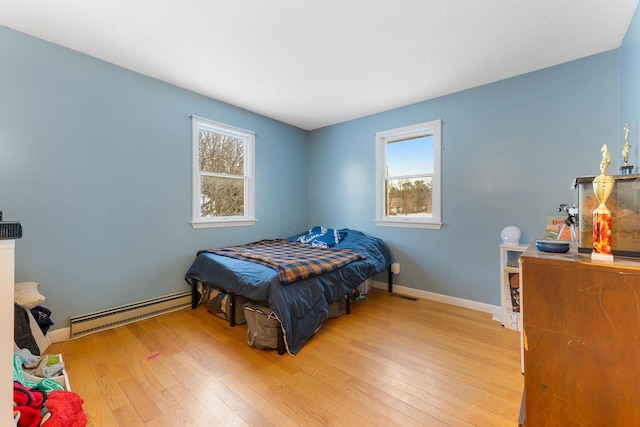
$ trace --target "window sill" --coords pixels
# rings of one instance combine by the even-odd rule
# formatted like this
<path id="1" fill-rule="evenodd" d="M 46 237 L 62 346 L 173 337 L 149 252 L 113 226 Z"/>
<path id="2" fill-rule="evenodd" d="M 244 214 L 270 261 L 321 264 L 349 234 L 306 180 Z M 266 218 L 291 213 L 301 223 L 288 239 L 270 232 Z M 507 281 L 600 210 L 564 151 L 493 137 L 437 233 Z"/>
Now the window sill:
<path id="1" fill-rule="evenodd" d="M 437 229 L 441 229 L 444 223 L 438 222 L 424 222 L 406 221 L 402 220 L 398 221 L 382 220 L 375 220 L 376 225 L 379 226 L 393 227 L 412 228 Z"/>
<path id="2" fill-rule="evenodd" d="M 227 227 L 244 226 L 248 226 L 255 225 L 256 221 L 255 219 L 244 219 L 240 220 L 236 219 L 229 219 L 227 220 L 205 221 L 191 221 L 191 226 L 195 229 L 206 228 Z"/>

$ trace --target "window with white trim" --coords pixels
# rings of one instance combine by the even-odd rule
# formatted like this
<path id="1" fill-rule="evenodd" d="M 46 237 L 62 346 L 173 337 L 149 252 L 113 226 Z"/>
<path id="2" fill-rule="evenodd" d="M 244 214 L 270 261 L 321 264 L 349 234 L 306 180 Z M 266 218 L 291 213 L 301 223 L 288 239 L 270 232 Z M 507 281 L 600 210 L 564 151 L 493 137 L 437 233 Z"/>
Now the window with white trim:
<path id="1" fill-rule="evenodd" d="M 197 228 L 248 225 L 255 225 L 255 180 L 254 173 L 255 133 L 224 124 L 193 116 L 192 121 L 192 149 L 193 153 L 192 168 L 193 172 L 192 197 L 192 227 Z"/>
<path id="2" fill-rule="evenodd" d="M 382 226 L 410 227 L 438 229 L 442 227 L 441 216 L 441 119 L 375 133 L 376 141 L 376 224 Z"/>

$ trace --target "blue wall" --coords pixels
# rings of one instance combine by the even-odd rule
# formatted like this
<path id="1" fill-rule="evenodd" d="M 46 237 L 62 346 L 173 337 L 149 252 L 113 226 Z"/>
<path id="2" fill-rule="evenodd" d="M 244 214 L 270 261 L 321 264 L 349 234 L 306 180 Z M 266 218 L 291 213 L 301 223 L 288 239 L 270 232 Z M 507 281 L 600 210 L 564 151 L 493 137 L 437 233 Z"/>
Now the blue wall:
<path id="1" fill-rule="evenodd" d="M 0 26 L 0 207 L 6 219 L 22 221 L 25 237 L 16 243 L 16 280 L 40 282 L 57 328 L 67 327 L 67 317 L 187 289 L 183 276 L 198 249 L 293 234 L 315 224 L 358 229 L 386 240 L 403 269 L 395 284 L 491 304 L 499 305 L 499 233 L 506 225 L 520 226 L 527 244 L 543 233 L 547 215 L 556 215 L 559 203 L 574 203 L 574 192 L 568 188 L 575 177 L 598 174 L 602 143 L 620 146 L 621 123 L 632 121 L 632 144 L 637 145 L 638 95 L 638 25 L 636 19 L 620 49 L 432 100 L 308 132 L 184 90 Z M 443 118 L 443 229 L 435 230 L 375 227 L 375 131 Z M 190 227 L 191 153 L 189 113 L 256 131 L 257 226 L 195 230 Z M 618 167 L 618 157 L 612 155 L 612 169 Z M 626 72 L 628 63 L 637 71 Z"/>
<path id="2" fill-rule="evenodd" d="M 197 250 L 221 245 L 243 243 L 268 237 L 290 235 L 307 228 L 307 188 L 305 163 L 285 159 L 305 159 L 307 152 L 307 132 L 178 88 L 0 26 L 0 207 L 6 220 L 21 220 L 25 236 L 16 242 L 16 281 L 38 281 L 47 300 L 42 304 L 53 311 L 54 329 L 68 326 L 67 317 L 189 289 L 183 277 Z M 256 206 L 257 226 L 193 230 L 189 223 L 191 216 L 191 123 L 189 113 L 256 132 Z"/>
<path id="3" fill-rule="evenodd" d="M 630 26 L 620 48 L 620 120 L 619 127 L 622 137 L 618 138 L 618 142 L 615 159 L 618 160 L 618 166 L 623 163 L 621 151 L 624 144 L 624 137 L 623 128 L 625 123 L 630 123 L 630 127 L 629 141 L 632 146 L 629 157 L 629 164 L 634 165 L 634 173 L 639 173 L 640 158 L 638 145 L 640 144 L 639 134 L 640 117 L 640 8 L 636 10 Z"/>
<path id="4" fill-rule="evenodd" d="M 523 231 L 522 242 L 531 242 L 545 231 L 546 215 L 556 215 L 560 203 L 574 203 L 574 193 L 569 186 L 575 177 L 599 173 L 600 149 L 604 143 L 615 143 L 618 133 L 618 51 L 612 51 L 481 87 L 313 131 L 309 139 L 309 222 L 337 226 L 345 224 L 382 238 L 390 245 L 396 262 L 401 263 L 401 274 L 395 277 L 395 283 L 403 286 L 491 304 L 499 305 L 499 256 L 500 232 L 505 226 L 516 225 Z M 375 214 L 375 132 L 436 119 L 443 119 L 442 141 L 443 229 L 435 230 L 377 227 L 373 222 Z"/>

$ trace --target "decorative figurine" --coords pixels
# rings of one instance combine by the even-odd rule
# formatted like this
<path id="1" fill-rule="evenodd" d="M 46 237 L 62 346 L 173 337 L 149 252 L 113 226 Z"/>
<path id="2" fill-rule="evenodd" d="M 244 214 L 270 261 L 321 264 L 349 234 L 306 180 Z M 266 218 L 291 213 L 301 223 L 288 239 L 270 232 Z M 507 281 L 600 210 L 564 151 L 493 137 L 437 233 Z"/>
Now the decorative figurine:
<path id="1" fill-rule="evenodd" d="M 612 248 L 612 217 L 611 212 L 606 206 L 606 202 L 613 190 L 615 183 L 614 178 L 606 175 L 607 168 L 610 163 L 610 159 L 607 146 L 606 144 L 601 148 L 602 158 L 600 168 L 601 174 L 593 180 L 593 190 L 599 202 L 599 206 L 593 211 L 593 245 L 592 260 L 609 261 L 613 261 Z"/>
<path id="2" fill-rule="evenodd" d="M 600 165 L 600 169 L 602 177 L 603 176 L 605 176 L 607 171 L 608 166 L 610 163 L 610 157 L 608 152 L 608 148 L 606 144 L 605 143 L 601 149 L 602 157 L 602 159 Z"/>
<path id="3" fill-rule="evenodd" d="M 624 164 L 620 168 L 622 175 L 632 174 L 633 166 L 628 164 L 628 159 L 631 147 L 628 139 L 630 130 L 630 124 L 626 123 L 624 128 L 625 132 L 624 140 L 625 138 L 625 144 L 622 151 L 623 159 Z"/>

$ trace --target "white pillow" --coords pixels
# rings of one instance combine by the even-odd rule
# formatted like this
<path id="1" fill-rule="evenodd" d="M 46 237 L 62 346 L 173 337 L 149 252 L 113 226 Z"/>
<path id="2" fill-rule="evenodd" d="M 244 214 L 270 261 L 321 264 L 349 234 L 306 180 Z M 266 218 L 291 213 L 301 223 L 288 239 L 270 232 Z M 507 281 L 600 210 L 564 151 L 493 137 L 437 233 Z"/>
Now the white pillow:
<path id="1" fill-rule="evenodd" d="M 38 289 L 39 283 L 35 282 L 22 282 L 20 283 L 15 283 L 14 288 L 14 297 L 15 303 L 20 305 L 26 309 L 31 309 L 37 306 L 45 300 L 45 297 L 39 293 Z"/>

